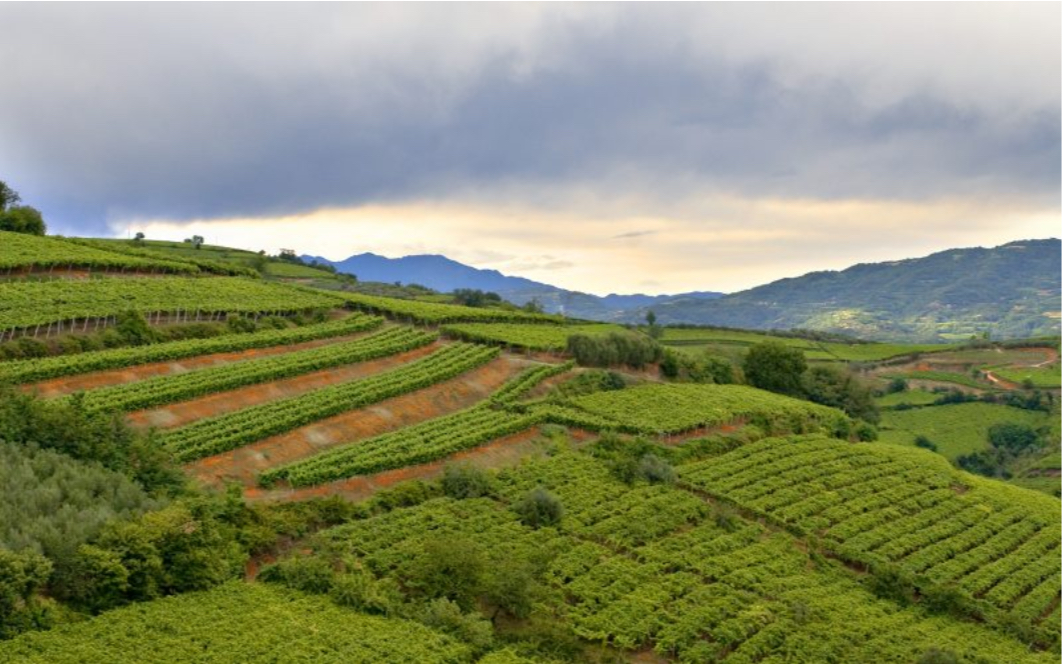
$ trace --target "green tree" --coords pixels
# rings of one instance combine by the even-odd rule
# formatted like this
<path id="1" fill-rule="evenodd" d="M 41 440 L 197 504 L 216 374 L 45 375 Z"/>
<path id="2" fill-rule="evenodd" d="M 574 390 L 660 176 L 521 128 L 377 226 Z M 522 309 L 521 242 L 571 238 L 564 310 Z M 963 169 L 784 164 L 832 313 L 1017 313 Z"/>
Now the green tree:
<path id="1" fill-rule="evenodd" d="M 812 366 L 801 376 L 802 390 L 805 396 L 813 402 L 843 410 L 849 415 L 873 423 L 879 422 L 880 417 L 879 410 L 874 400 L 872 390 L 858 379 L 851 371 L 839 367 L 829 366 Z"/>
<path id="2" fill-rule="evenodd" d="M 1028 425 L 1014 422 L 1005 422 L 992 425 L 988 432 L 988 441 L 995 449 L 1004 450 L 1013 454 L 1018 454 L 1039 447 L 1041 442 L 1037 431 Z"/>
<path id="3" fill-rule="evenodd" d="M 799 397 L 803 395 L 802 376 L 807 369 L 807 362 L 801 350 L 788 347 L 779 342 L 769 341 L 752 346 L 745 357 L 742 368 L 748 382 L 755 387 L 782 394 Z"/>
<path id="4" fill-rule="evenodd" d="M 16 206 L 0 212 L 0 230 L 35 235 L 44 235 L 46 231 L 45 223 L 40 212 L 34 208 L 27 206 Z"/>
<path id="5" fill-rule="evenodd" d="M 13 190 L 4 182 L 0 180 L 0 211 L 6 210 L 20 202 L 21 199 L 18 193 Z"/>
<path id="6" fill-rule="evenodd" d="M 41 555 L 31 552 L 13 552 L 0 548 L 0 638 L 5 638 L 35 627 L 37 622 L 36 597 L 47 581 L 52 569 L 51 563 Z"/>

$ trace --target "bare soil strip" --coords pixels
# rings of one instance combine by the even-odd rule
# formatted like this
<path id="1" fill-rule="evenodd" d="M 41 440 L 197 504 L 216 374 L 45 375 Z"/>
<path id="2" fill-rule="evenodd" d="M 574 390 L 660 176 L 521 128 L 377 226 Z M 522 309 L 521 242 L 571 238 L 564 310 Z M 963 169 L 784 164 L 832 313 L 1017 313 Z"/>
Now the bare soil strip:
<path id="1" fill-rule="evenodd" d="M 196 461 L 185 466 L 186 471 L 205 483 L 217 485 L 225 481 L 234 480 L 253 487 L 258 472 L 282 464 L 302 459 L 338 445 L 392 431 L 469 407 L 483 400 L 529 364 L 524 360 L 503 356 L 483 366 L 455 378 L 421 390 L 383 401 L 367 408 L 354 410 L 231 451 Z"/>
<path id="2" fill-rule="evenodd" d="M 63 377 L 25 386 L 25 391 L 38 391 L 41 396 L 49 398 L 70 394 L 77 391 L 128 383 L 160 376 L 178 374 L 197 369 L 223 365 L 238 361 L 277 355 L 353 340 L 371 333 L 371 331 L 356 334 L 308 341 L 295 344 L 197 356 L 169 362 L 162 362 L 139 365 L 120 369 Z"/>
<path id="3" fill-rule="evenodd" d="M 131 414 L 128 419 L 133 425 L 169 428 L 181 426 L 205 418 L 220 415 L 267 402 L 303 394 L 312 390 L 374 375 L 394 368 L 429 354 L 439 348 L 438 342 L 414 350 L 378 359 L 320 371 L 273 382 L 248 386 L 150 410 L 141 411 Z"/>

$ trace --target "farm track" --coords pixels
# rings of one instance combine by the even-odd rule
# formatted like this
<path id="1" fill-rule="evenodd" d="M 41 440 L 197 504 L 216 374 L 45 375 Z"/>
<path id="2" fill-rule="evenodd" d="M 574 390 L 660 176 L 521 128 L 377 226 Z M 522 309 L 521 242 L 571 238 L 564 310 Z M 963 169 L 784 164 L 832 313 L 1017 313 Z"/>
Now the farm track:
<path id="1" fill-rule="evenodd" d="M 139 411 L 128 416 L 128 421 L 137 426 L 171 428 L 182 426 L 201 419 L 225 414 L 245 408 L 276 400 L 300 395 L 316 389 L 357 379 L 366 378 L 397 367 L 430 354 L 441 346 L 436 342 L 426 346 L 402 353 L 377 359 L 319 371 L 273 382 L 252 385 L 150 410 Z"/>
<path id="2" fill-rule="evenodd" d="M 272 467 L 308 457 L 333 447 L 406 427 L 430 419 L 462 410 L 482 401 L 529 364 L 525 360 L 503 356 L 483 366 L 449 380 L 418 391 L 392 398 L 362 409 L 352 410 L 234 450 L 196 461 L 185 466 L 186 471 L 206 484 L 217 484 L 235 479 L 248 487 L 254 487 L 257 473 Z"/>
<path id="3" fill-rule="evenodd" d="M 160 376 L 181 374 L 192 370 L 224 365 L 239 361 L 286 354 L 295 351 L 320 347 L 353 340 L 371 334 L 374 330 L 356 334 L 309 341 L 295 344 L 197 356 L 174 361 L 145 364 L 125 368 L 58 378 L 24 386 L 24 391 L 37 391 L 42 397 L 52 398 L 80 391 L 129 383 Z"/>

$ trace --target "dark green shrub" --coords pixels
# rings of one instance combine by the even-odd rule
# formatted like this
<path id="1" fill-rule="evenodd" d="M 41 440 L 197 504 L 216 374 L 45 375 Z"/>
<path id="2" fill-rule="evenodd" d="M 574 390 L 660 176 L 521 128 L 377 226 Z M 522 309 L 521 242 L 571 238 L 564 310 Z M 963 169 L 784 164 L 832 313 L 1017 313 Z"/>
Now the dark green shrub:
<path id="1" fill-rule="evenodd" d="M 518 515 L 522 523 L 536 529 L 545 526 L 552 526 L 558 524 L 563 516 L 563 507 L 558 498 L 542 487 L 538 487 L 529 492 L 518 502 L 512 507 Z"/>
<path id="2" fill-rule="evenodd" d="M 460 499 L 474 498 L 492 495 L 494 490 L 492 478 L 486 471 L 467 465 L 449 465 L 445 467 L 442 482 L 443 493 L 451 498 Z"/>

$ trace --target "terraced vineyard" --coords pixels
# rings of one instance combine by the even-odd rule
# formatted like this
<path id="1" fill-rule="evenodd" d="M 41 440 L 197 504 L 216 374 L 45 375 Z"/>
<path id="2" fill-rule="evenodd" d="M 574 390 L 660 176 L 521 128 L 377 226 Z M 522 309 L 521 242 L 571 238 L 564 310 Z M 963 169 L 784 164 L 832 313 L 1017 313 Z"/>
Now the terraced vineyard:
<path id="1" fill-rule="evenodd" d="M 267 330 L 244 334 L 230 334 L 212 338 L 184 340 L 140 346 L 89 352 L 74 355 L 9 361 L 0 363 L 0 380 L 18 384 L 39 381 L 46 379 L 128 367 L 153 362 L 170 361 L 210 354 L 285 345 L 364 332 L 380 326 L 383 321 L 376 316 L 353 315 L 339 320 L 283 330 Z"/>
<path id="2" fill-rule="evenodd" d="M 787 439 L 767 439 L 683 468 L 680 476 L 689 486 L 726 500 L 800 534 L 815 534 L 836 554 L 849 561 L 877 569 L 893 566 L 924 594 L 958 593 L 970 613 L 994 622 L 1016 621 L 1028 634 L 1045 643 L 1057 642 L 1057 626 L 1041 620 L 1058 605 L 1060 528 L 1057 499 L 956 471 L 940 457 L 926 451 L 879 444 L 854 444 L 822 437 L 796 437 Z"/>
<path id="3" fill-rule="evenodd" d="M 598 334 L 620 329 L 610 325 L 563 325 L 558 317 L 310 289 L 216 274 L 240 269 L 257 255 L 215 248 L 202 253 L 170 246 L 175 276 L 0 283 L 0 331 L 50 335 L 90 329 L 131 308 L 147 314 L 149 324 L 310 310 L 337 320 L 278 330 L 239 331 L 244 320 L 209 327 L 216 337 L 0 362 L 0 383 L 13 384 L 0 431 L 47 450 L 13 454 L 5 472 L 14 486 L 35 487 L 30 513 L 42 524 L 64 502 L 62 482 L 86 487 L 74 500 L 83 510 L 51 519 L 80 536 L 54 548 L 57 573 L 33 596 L 0 601 L 0 629 L 9 607 L 59 607 L 82 619 L 98 608 L 66 598 L 97 590 L 107 608 L 140 601 L 90 619 L 0 642 L 0 661 L 56 662 L 417 661 L 554 664 L 559 661 L 1059 663 L 1060 545 L 1059 499 L 957 471 L 946 459 L 980 448 L 991 422 L 1051 423 L 1048 413 L 982 403 L 884 410 L 879 443 L 848 442 L 865 426 L 838 410 L 740 385 L 667 383 L 644 372 L 620 376 L 540 359 L 522 350 L 560 351 L 571 334 Z M 161 248 L 33 240 L 11 244 L 11 271 L 90 265 L 92 252 L 115 258 L 101 270 L 164 271 Z M 866 362 L 942 347 L 831 343 L 779 336 L 814 360 Z M 735 353 L 772 336 L 739 330 L 668 330 L 664 340 L 678 348 L 724 347 Z M 126 448 L 48 468 L 44 464 L 94 445 L 112 429 Z M 978 349 L 977 361 L 1052 362 L 1046 352 Z M 1028 481 L 1057 482 L 1057 455 L 1023 460 Z M 156 469 L 164 488 L 189 476 L 228 494 L 137 486 Z M 880 398 L 883 407 L 935 400 L 930 392 L 907 391 Z M 0 548 L 0 575 L 36 572 Z M 9 541 L 61 540 L 46 528 L 30 538 L 8 527 Z M 918 434 L 939 444 L 942 455 L 911 447 Z M 38 419 L 33 432 L 17 428 L 22 408 Z M 214 586 L 214 590 L 144 602 L 164 594 Z M 75 578 L 68 596 L 48 585 Z M 168 480 L 173 455 L 186 473 Z M 303 278 L 305 269 L 295 266 L 278 277 Z M 61 435 L 52 430 L 64 421 L 79 423 Z M 35 459 L 34 474 L 24 472 L 22 459 Z M 256 582 L 222 582 L 245 574 Z"/>
<path id="4" fill-rule="evenodd" d="M 530 368 L 495 392 L 488 402 L 460 412 L 426 421 L 420 424 L 365 440 L 354 442 L 297 462 L 269 470 L 260 476 L 263 485 L 269 486 L 282 479 L 293 486 L 306 486 L 433 461 L 530 428 L 546 419 L 545 411 L 523 412 L 504 408 L 542 380 L 570 369 L 570 364 Z"/>
<path id="5" fill-rule="evenodd" d="M 65 281 L 0 283 L 0 331 L 26 329 L 36 333 L 42 326 L 70 332 L 91 330 L 99 321 L 130 310 L 150 316 L 162 314 L 182 314 L 186 320 L 197 320 L 226 312 L 255 313 L 271 313 L 294 312 L 316 308 L 333 308 L 342 302 L 331 295 L 235 277 L 218 277 L 207 279 L 192 279 L 176 277 L 103 279 L 79 282 Z"/>
<path id="6" fill-rule="evenodd" d="M 512 322 L 531 322 L 556 323 L 562 320 L 560 316 L 494 309 L 468 307 L 457 305 L 388 298 L 355 293 L 341 293 L 340 296 L 355 308 L 373 313 L 385 314 L 408 322 L 433 325 L 461 321 Z"/>
<path id="7" fill-rule="evenodd" d="M 316 390 L 302 396 L 275 401 L 219 417 L 209 418 L 164 434 L 160 440 L 184 462 L 221 452 L 295 428 L 304 424 L 414 390 L 457 375 L 489 360 L 497 355 L 497 350 L 468 344 L 453 344 L 408 365 L 373 377 Z"/>
<path id="8" fill-rule="evenodd" d="M 720 520 L 713 508 L 698 495 L 669 486 L 620 483 L 603 464 L 583 454 L 568 452 L 500 474 L 497 499 L 432 500 L 326 531 L 317 545 L 318 556 L 351 556 L 376 579 L 395 581 L 404 578 L 402 562 L 424 556 L 423 533 L 430 532 L 432 540 L 472 542 L 487 568 L 535 559 L 542 570 L 540 599 L 551 613 L 578 637 L 632 653 L 649 651 L 684 662 L 758 662 L 771 653 L 786 652 L 786 661 L 914 662 L 931 650 L 947 650 L 976 661 L 1057 662 L 1053 653 L 1031 653 L 1019 642 L 988 626 L 930 613 L 916 606 L 902 607 L 873 595 L 847 569 L 808 554 L 804 543 L 788 533 L 742 519 Z M 523 525 L 511 507 L 536 486 L 546 488 L 566 507 L 559 526 L 536 529 Z"/>
<path id="9" fill-rule="evenodd" d="M 77 399 L 89 411 L 132 411 L 149 408 L 249 385 L 271 381 L 348 364 L 391 355 L 429 344 L 436 339 L 434 335 L 406 328 L 392 328 L 361 339 L 269 357 L 244 361 L 222 366 L 202 369 L 173 376 L 163 376 L 141 381 L 97 389 L 69 399 Z"/>

